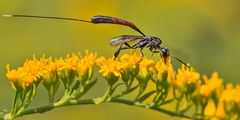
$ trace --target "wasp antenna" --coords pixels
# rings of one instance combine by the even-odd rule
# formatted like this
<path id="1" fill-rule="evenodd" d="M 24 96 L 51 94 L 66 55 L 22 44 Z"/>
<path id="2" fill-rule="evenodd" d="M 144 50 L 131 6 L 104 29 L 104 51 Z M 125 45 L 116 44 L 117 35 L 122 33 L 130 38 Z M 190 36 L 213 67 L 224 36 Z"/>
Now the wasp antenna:
<path id="1" fill-rule="evenodd" d="M 18 17 L 31 18 L 35 18 L 50 19 L 57 19 L 64 20 L 77 21 L 86 22 L 93 23 L 91 21 L 87 20 L 77 19 L 75 18 L 61 17 L 45 16 L 39 16 L 35 15 L 37 16 L 33 15 L 24 15 L 16 14 L 12 15 L 8 14 L 10 15 L 6 14 L 1 16 L 6 17 Z"/>
<path id="2" fill-rule="evenodd" d="M 178 61 L 179 62 L 185 65 L 186 67 L 191 68 L 190 66 L 178 58 L 172 55 L 169 55 Z"/>

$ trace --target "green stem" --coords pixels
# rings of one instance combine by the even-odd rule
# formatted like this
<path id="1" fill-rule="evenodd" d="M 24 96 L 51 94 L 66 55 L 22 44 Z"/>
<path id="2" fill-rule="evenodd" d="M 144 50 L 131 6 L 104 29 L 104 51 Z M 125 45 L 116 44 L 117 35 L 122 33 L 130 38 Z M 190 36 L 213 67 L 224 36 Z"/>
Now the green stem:
<path id="1" fill-rule="evenodd" d="M 95 105 L 95 99 L 87 99 L 83 100 L 79 100 L 76 102 L 67 102 L 63 104 L 60 106 L 55 106 L 52 104 L 35 108 L 29 109 L 24 111 L 16 116 L 14 117 L 19 117 L 32 114 L 40 113 L 44 113 L 49 111 L 55 108 L 60 107 L 66 106 L 81 105 Z M 186 118 L 190 118 L 192 117 L 182 114 L 181 114 L 167 110 L 162 108 L 156 107 L 152 107 L 148 105 L 145 103 L 140 103 L 135 101 L 124 99 L 112 98 L 111 101 L 106 102 L 108 103 L 116 103 L 128 105 L 139 107 L 150 109 L 156 111 L 167 114 L 168 115 L 178 117 Z"/>
<path id="2" fill-rule="evenodd" d="M 99 98 L 94 99 L 94 103 L 97 104 L 104 103 L 102 102 L 107 102 L 111 100 L 112 91 L 112 87 L 113 86 L 109 85 L 107 90 L 103 96 Z"/>
<path id="3" fill-rule="evenodd" d="M 168 115 L 177 117 L 188 118 L 190 119 L 192 117 L 185 115 L 176 113 L 159 107 L 151 107 L 148 105 L 145 104 L 147 103 L 138 103 L 138 102 L 125 99 L 114 99 L 110 102 L 117 103 L 119 103 L 129 105 L 133 105 L 133 106 L 145 108 L 160 112 L 164 113 Z"/>
<path id="4" fill-rule="evenodd" d="M 53 106 L 58 107 L 58 106 L 62 106 L 64 104 L 69 101 L 70 97 L 67 90 L 66 92 L 65 90 L 65 94 L 64 95 L 60 100 L 53 104 Z"/>

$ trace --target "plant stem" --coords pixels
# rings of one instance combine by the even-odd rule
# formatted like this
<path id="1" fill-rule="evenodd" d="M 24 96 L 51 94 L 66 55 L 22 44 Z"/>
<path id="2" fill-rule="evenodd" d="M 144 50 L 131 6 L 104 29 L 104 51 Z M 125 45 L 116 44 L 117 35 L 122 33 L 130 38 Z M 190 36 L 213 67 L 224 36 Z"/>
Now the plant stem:
<path id="1" fill-rule="evenodd" d="M 60 107 L 66 106 L 79 105 L 95 105 L 94 99 L 86 99 L 82 100 L 78 100 L 77 102 L 71 102 L 71 101 L 61 105 L 62 106 L 55 106 L 52 104 L 35 108 L 29 109 L 24 111 L 16 116 L 14 118 L 19 117 L 32 114 L 41 113 L 47 112 L 55 108 Z M 141 103 L 134 101 L 125 99 L 113 98 L 112 97 L 111 101 L 108 101 L 108 103 L 116 103 L 128 105 L 139 107 L 145 108 L 157 111 L 163 113 L 167 114 L 167 115 L 179 117 L 186 118 L 192 118 L 189 116 L 177 113 L 164 109 L 163 109 L 159 107 L 152 107 L 148 105 L 145 103 Z"/>

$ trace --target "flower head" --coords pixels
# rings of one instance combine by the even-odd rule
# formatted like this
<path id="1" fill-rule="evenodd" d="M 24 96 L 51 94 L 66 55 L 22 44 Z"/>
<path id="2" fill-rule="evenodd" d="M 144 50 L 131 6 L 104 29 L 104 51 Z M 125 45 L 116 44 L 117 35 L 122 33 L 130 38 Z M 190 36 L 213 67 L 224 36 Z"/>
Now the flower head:
<path id="1" fill-rule="evenodd" d="M 190 91 L 193 92 L 197 86 L 201 83 L 200 79 L 200 75 L 199 73 L 192 70 L 192 68 L 189 68 L 184 65 L 183 64 L 181 69 L 178 69 L 178 72 L 176 76 L 176 81 L 175 79 L 174 84 L 178 90 L 186 92 L 188 91 L 189 93 Z"/>
<path id="2" fill-rule="evenodd" d="M 138 73 L 139 67 L 139 63 L 142 59 L 141 56 L 138 55 L 134 53 L 134 54 L 131 55 L 125 54 L 122 56 L 121 55 L 120 62 L 123 63 L 126 68 L 124 69 L 127 69 L 131 71 L 131 73 L 136 74 Z"/>
<path id="3" fill-rule="evenodd" d="M 45 59 L 45 55 L 43 55 L 42 59 L 41 57 L 39 61 L 41 62 L 42 66 L 42 70 L 41 70 L 42 72 L 43 82 L 50 82 L 54 79 L 52 78 L 55 77 L 57 70 L 57 69 L 56 65 L 52 59 L 52 57 L 46 58 Z"/>
<path id="4" fill-rule="evenodd" d="M 126 68 L 126 64 L 122 63 L 119 61 L 112 59 L 114 58 L 106 59 L 103 57 L 101 57 L 96 60 L 96 64 L 98 65 L 100 69 L 99 71 L 103 76 L 104 77 L 110 82 L 113 83 L 115 83 L 121 75 L 125 69 Z"/>
<path id="5" fill-rule="evenodd" d="M 96 56 L 97 55 L 93 53 L 89 53 L 87 50 L 85 53 L 85 56 L 79 61 L 77 71 L 81 77 L 81 79 L 90 79 L 92 75 L 93 71 L 93 66 L 95 62 Z"/>
<path id="6" fill-rule="evenodd" d="M 84 57 L 83 55 L 83 57 L 79 54 L 71 53 L 73 54 L 69 55 L 64 59 L 63 58 L 57 59 L 55 61 L 55 66 L 59 72 L 61 77 L 61 74 L 66 73 L 75 73 L 79 75 L 80 80 L 85 80 L 91 78 L 93 70 L 93 66 L 95 62 L 96 56 L 97 55 L 93 53 L 89 53 L 87 50 Z M 66 71 L 62 73 L 61 72 L 61 71 Z"/>
<path id="7" fill-rule="evenodd" d="M 205 76 L 203 78 L 205 82 L 205 84 L 201 85 L 200 88 L 200 94 L 205 97 L 207 97 L 211 95 L 213 93 L 221 94 L 220 93 L 221 91 L 223 86 L 222 85 L 222 79 L 220 79 L 217 72 L 215 72 L 211 75 L 213 76 L 209 79 Z"/>
<path id="8" fill-rule="evenodd" d="M 143 59 L 139 64 L 139 72 L 137 78 L 140 79 L 145 80 L 149 79 L 150 75 L 149 77 L 150 74 L 149 73 L 149 67 L 154 67 L 155 64 L 154 61 L 147 59 Z"/>
<path id="9" fill-rule="evenodd" d="M 230 112 L 237 113 L 238 113 L 240 109 L 240 89 L 239 85 L 235 87 L 231 84 L 227 84 L 226 88 L 222 93 L 220 97 L 219 102 L 222 102 L 224 107 L 225 112 L 228 113 L 232 113 Z"/>
<path id="10" fill-rule="evenodd" d="M 43 64 L 33 56 L 33 58 L 32 60 L 28 60 L 24 63 L 23 67 L 18 67 L 20 68 L 11 70 L 9 65 L 7 65 L 7 78 L 13 83 L 14 87 L 22 86 L 20 87 L 24 88 L 30 86 L 37 81 L 40 80 L 40 79 L 43 74 Z"/>

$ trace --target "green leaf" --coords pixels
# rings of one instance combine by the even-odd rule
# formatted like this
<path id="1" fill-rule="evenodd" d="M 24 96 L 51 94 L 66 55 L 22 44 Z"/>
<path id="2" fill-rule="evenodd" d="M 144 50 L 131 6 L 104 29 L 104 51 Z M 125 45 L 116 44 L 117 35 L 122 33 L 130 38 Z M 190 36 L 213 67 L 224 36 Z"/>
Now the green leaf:
<path id="1" fill-rule="evenodd" d="M 12 105 L 11 114 L 14 115 L 15 115 L 22 105 L 21 95 L 23 91 L 21 88 L 17 88 L 15 92 L 14 99 Z"/>
<path id="2" fill-rule="evenodd" d="M 54 99 L 60 85 L 60 82 L 56 82 L 56 84 L 54 84 L 52 92 L 52 103 Z"/>
<path id="3" fill-rule="evenodd" d="M 123 96 L 129 93 L 130 93 L 139 87 L 139 85 L 136 85 L 136 86 L 129 89 L 127 89 L 120 94 L 115 96 L 114 97 L 114 98 L 118 98 Z"/>
<path id="4" fill-rule="evenodd" d="M 158 105 L 164 105 L 172 102 L 176 99 L 169 99 L 171 100 L 167 100 L 163 102 L 160 104 Z"/>
<path id="5" fill-rule="evenodd" d="M 97 77 L 96 79 L 90 82 L 86 85 L 84 90 L 86 91 L 86 92 L 96 84 L 97 80 Z"/>
<path id="6" fill-rule="evenodd" d="M 152 91 L 151 91 L 145 94 L 141 97 L 136 100 L 140 102 L 141 102 L 145 100 L 157 91 L 154 90 Z"/>
<path id="7" fill-rule="evenodd" d="M 112 89 L 111 94 L 117 89 L 117 87 L 121 86 L 119 85 L 124 85 L 124 83 L 120 83 L 118 84 Z"/>
<path id="8" fill-rule="evenodd" d="M 126 90 L 126 93 L 129 93 L 133 91 L 139 87 L 139 85 L 136 85 L 136 86 Z"/>
<path id="9" fill-rule="evenodd" d="M 77 80 L 74 85 L 71 89 L 69 96 L 70 94 L 70 96 L 78 91 L 79 91 L 80 86 L 80 82 L 81 81 Z"/>

